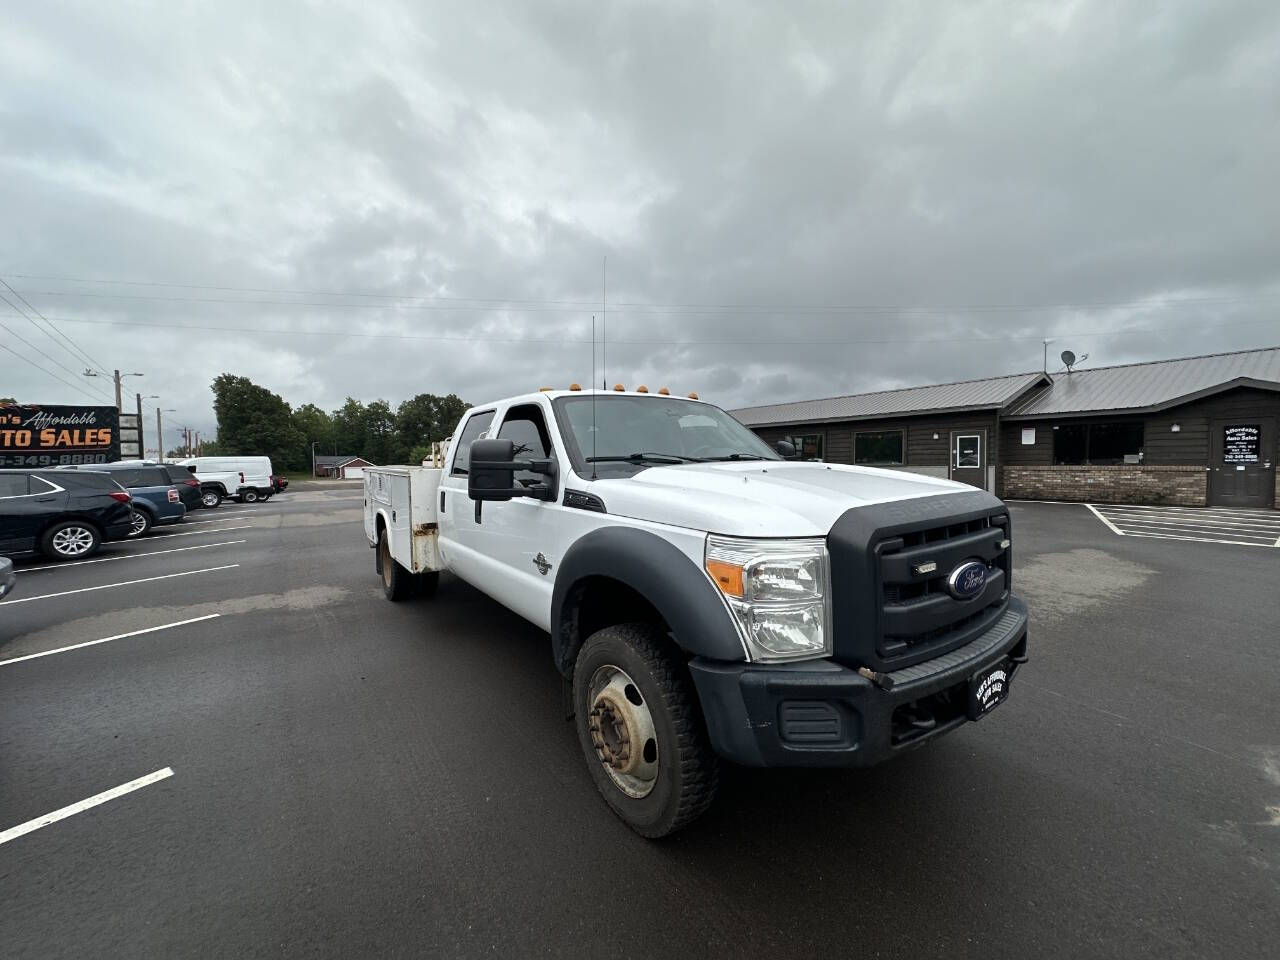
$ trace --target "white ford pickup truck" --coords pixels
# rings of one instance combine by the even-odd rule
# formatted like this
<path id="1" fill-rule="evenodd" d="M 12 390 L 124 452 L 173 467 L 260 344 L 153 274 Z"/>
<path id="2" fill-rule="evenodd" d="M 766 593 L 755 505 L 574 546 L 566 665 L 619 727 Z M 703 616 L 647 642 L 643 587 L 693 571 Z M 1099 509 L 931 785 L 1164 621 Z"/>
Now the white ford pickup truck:
<path id="1" fill-rule="evenodd" d="M 966 485 L 903 472 L 794 460 L 787 444 L 775 451 L 717 406 L 650 392 L 570 390 L 534 393 L 475 407 L 463 417 L 441 467 L 370 467 L 365 474 L 365 530 L 388 599 L 434 594 L 441 570 L 457 576 L 548 632 L 589 772 L 608 804 L 632 828 L 648 838 L 667 835 L 695 819 L 714 798 L 720 760 L 755 766 L 864 767 L 913 749 L 989 712 L 1008 696 L 1011 678 L 1026 658 L 1027 607 L 1011 593 L 1011 524 L 1007 508 L 995 496 Z"/>

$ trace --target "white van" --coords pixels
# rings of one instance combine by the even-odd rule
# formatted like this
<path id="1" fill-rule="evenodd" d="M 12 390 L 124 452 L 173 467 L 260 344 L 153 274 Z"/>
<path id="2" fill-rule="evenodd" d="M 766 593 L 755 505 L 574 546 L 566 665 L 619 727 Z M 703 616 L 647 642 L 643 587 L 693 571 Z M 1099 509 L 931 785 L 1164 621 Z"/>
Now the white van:
<path id="1" fill-rule="evenodd" d="M 274 492 L 272 463 L 266 456 L 212 456 L 191 458 L 179 461 L 179 465 L 190 471 L 200 481 L 202 505 L 207 508 L 217 507 L 223 499 L 234 497 L 246 503 L 269 499 Z"/>

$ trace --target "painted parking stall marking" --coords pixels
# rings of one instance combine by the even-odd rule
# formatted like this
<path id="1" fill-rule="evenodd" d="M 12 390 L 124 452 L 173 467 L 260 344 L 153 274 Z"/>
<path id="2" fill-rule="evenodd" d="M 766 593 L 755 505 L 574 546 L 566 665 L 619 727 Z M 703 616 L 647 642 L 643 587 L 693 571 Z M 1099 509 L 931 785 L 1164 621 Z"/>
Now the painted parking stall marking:
<path id="1" fill-rule="evenodd" d="M 218 618 L 222 615 L 215 613 L 171 623 L 141 629 L 32 654 L 12 658 L 0 661 L 0 667 L 107 643 L 112 641 L 135 637 Z"/>
<path id="2" fill-rule="evenodd" d="M 245 539 L 226 541 L 198 545 L 124 554 L 79 561 L 54 563 L 19 569 L 17 573 L 29 573 L 59 571 L 84 565 L 143 558 L 153 556 L 207 549 L 247 543 Z"/>
<path id="3" fill-rule="evenodd" d="M 0 832 L 0 845 L 117 798 L 173 776 L 174 772 L 171 767 L 166 767 L 57 810 Z"/>
<path id="4" fill-rule="evenodd" d="M 169 579 L 238 568 L 241 564 L 230 564 L 214 567 L 118 582 L 28 597 L 21 597 L 0 602 L 0 605 L 6 605 L 38 601 L 77 594 Z"/>
<path id="5" fill-rule="evenodd" d="M 1216 508 L 1195 508 L 1086 504 L 1089 510 L 1117 536 L 1206 542 L 1280 549 L 1280 514 L 1275 511 Z"/>

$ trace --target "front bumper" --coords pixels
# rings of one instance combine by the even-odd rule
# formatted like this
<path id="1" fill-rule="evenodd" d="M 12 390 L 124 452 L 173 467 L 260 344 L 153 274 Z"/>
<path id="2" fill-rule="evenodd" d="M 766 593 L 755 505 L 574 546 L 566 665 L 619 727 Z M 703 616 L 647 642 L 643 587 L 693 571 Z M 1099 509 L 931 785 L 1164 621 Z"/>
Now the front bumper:
<path id="1" fill-rule="evenodd" d="M 969 719 L 963 707 L 970 676 L 1010 658 L 1009 680 L 1026 657 L 1027 608 L 1019 599 L 1011 597 L 1006 610 L 989 630 L 966 645 L 941 656 L 891 673 L 895 686 L 886 692 L 852 669 L 829 659 L 788 664 L 748 664 L 695 659 L 689 663 L 714 749 L 724 758 L 748 766 L 864 767 L 874 765 L 954 730 Z M 899 709 L 911 704 L 924 706 L 937 720 L 927 732 L 907 725 Z"/>

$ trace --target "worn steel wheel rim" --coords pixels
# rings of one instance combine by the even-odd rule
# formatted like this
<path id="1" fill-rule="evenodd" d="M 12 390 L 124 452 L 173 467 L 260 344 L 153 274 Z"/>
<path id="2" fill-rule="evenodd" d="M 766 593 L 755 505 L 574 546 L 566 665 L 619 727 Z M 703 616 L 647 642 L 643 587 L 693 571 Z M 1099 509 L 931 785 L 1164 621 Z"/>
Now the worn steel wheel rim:
<path id="1" fill-rule="evenodd" d="M 146 528 L 146 520 L 141 513 L 135 511 L 131 520 L 131 529 L 130 536 L 135 537 L 143 533 Z"/>
<path id="2" fill-rule="evenodd" d="M 613 664 L 605 664 L 595 670 L 588 686 L 588 728 L 597 757 L 605 771 L 616 787 L 629 797 L 638 799 L 647 796 L 656 786 L 659 770 L 658 740 L 652 714 L 637 685 L 625 671 Z"/>
<path id="3" fill-rule="evenodd" d="M 77 526 L 62 529 L 55 533 L 52 539 L 52 545 L 55 551 L 64 556 L 78 556 L 88 551 L 93 546 L 93 533 L 88 529 Z"/>

